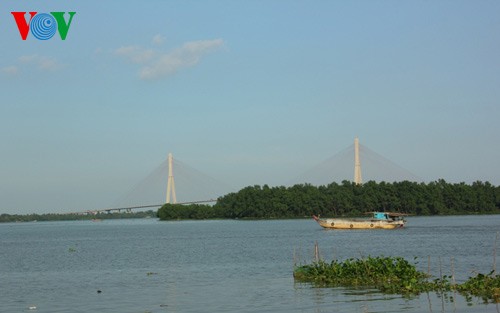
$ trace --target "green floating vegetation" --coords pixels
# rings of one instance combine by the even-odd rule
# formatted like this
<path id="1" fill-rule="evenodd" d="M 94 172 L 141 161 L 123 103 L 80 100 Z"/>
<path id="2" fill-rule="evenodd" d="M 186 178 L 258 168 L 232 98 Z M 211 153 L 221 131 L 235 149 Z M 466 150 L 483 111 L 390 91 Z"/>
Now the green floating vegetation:
<path id="1" fill-rule="evenodd" d="M 470 278 L 464 283 L 457 286 L 457 290 L 462 293 L 466 295 L 467 297 L 474 296 L 482 298 L 486 303 L 490 300 L 496 303 L 500 303 L 500 275 L 495 275 L 495 271 L 493 271 L 486 275 L 480 273 L 475 276 Z"/>
<path id="2" fill-rule="evenodd" d="M 450 282 L 451 276 L 444 276 L 433 280 L 428 274 L 417 270 L 415 265 L 400 257 L 371 257 L 360 259 L 349 259 L 342 262 L 334 260 L 330 263 L 321 260 L 311 264 L 294 267 L 294 277 L 296 281 L 311 283 L 318 287 L 355 287 L 376 288 L 383 292 L 395 294 L 410 295 L 415 295 L 425 292 L 434 291 L 438 292 L 457 291 L 469 299 L 473 296 L 480 297 L 486 302 L 500 302 L 500 276 L 492 272 L 487 275 L 479 274 L 462 284 L 457 284 Z"/>

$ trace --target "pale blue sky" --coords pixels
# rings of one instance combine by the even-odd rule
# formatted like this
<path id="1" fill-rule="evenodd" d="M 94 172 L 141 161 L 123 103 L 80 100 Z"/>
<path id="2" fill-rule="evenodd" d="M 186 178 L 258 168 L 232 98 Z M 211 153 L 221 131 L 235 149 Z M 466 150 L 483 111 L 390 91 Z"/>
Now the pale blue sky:
<path id="1" fill-rule="evenodd" d="M 254 184 L 280 185 L 349 146 L 357 135 L 362 143 L 427 181 L 443 178 L 450 182 L 488 181 L 500 185 L 500 18 L 500 1 L 154 1 L 5 1 L 0 2 L 0 213 L 39 213 L 108 207 L 164 160 L 169 152 L 185 163 L 237 189 Z M 39 41 L 31 35 L 23 42 L 12 16 L 11 11 L 76 11 L 66 40 L 62 41 L 57 34 L 51 40 Z"/>

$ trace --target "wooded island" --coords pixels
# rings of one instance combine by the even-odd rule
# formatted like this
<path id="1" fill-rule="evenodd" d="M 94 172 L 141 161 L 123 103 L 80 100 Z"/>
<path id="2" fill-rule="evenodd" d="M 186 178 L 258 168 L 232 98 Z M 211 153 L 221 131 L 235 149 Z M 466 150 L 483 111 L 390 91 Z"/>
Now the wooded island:
<path id="1" fill-rule="evenodd" d="M 290 187 L 280 186 L 274 187 L 254 185 L 246 187 L 237 192 L 227 194 L 218 198 L 215 205 L 193 204 L 189 205 L 175 204 L 165 204 L 157 212 L 151 211 L 127 213 L 101 213 L 97 215 L 54 214 L 32 214 L 23 215 L 0 214 L 0 222 L 76 220 L 133 218 L 158 217 L 162 220 L 195 219 L 269 219 L 303 218 L 314 215 L 329 216 L 360 216 L 369 211 L 387 211 L 405 213 L 416 215 L 456 215 L 479 214 L 500 214 L 500 186 L 494 186 L 488 182 L 477 181 L 471 184 L 459 183 L 448 183 L 442 179 L 428 184 L 406 181 L 389 183 L 370 181 L 362 184 L 346 181 L 318 186 L 307 184 L 298 184 Z"/>
<path id="2" fill-rule="evenodd" d="M 162 220 L 185 219 L 211 219 L 220 218 L 235 219 L 248 218 L 252 219 L 287 218 L 301 218 L 319 214 L 323 216 L 358 216 L 368 211 L 387 211 L 407 213 L 415 215 L 437 215 L 492 214 L 500 213 L 500 186 L 494 186 L 487 182 L 476 181 L 470 185 L 463 183 L 448 183 L 442 179 L 428 184 L 406 181 L 390 183 L 370 181 L 360 185 L 349 181 L 344 181 L 340 184 L 334 182 L 328 185 L 316 186 L 308 184 L 299 184 L 289 187 L 280 186 L 276 187 L 262 186 L 257 185 L 246 187 L 237 192 L 228 194 L 217 199 L 216 204 L 212 206 L 196 204 L 188 205 L 166 204 L 158 210 L 158 217 Z"/>

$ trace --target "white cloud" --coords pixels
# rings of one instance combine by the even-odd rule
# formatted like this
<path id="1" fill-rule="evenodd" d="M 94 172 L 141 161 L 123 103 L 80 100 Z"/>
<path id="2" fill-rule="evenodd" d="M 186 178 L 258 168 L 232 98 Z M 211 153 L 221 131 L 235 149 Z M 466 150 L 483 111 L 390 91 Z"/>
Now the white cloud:
<path id="1" fill-rule="evenodd" d="M 58 62 L 56 59 L 48 57 L 36 55 L 30 55 L 28 56 L 23 56 L 19 57 L 19 61 L 23 64 L 30 65 L 35 65 L 39 70 L 48 71 L 52 71 L 60 69 L 64 67 L 64 65 Z"/>
<path id="2" fill-rule="evenodd" d="M 204 40 L 188 42 L 179 47 L 172 50 L 166 53 L 161 53 L 150 49 L 146 49 L 136 46 L 121 47 L 115 51 L 115 54 L 122 56 L 135 63 L 143 65 L 139 71 L 139 78 L 145 80 L 154 80 L 169 76 L 175 73 L 180 69 L 194 66 L 200 62 L 201 57 L 208 53 L 221 47 L 225 42 L 221 39 L 216 39 L 212 40 Z"/>
<path id="3" fill-rule="evenodd" d="M 24 72 L 28 72 L 33 69 L 46 72 L 59 70 L 66 66 L 53 58 L 44 56 L 34 55 L 28 55 L 20 56 L 17 60 L 16 64 L 2 68 L 1 71 L 7 75 L 11 76 L 15 76 L 20 75 Z"/>
<path id="4" fill-rule="evenodd" d="M 10 76 L 17 76 L 20 72 L 19 68 L 16 66 L 10 66 L 2 68 L 2 72 Z"/>
<path id="5" fill-rule="evenodd" d="M 135 63 L 141 64 L 145 63 L 149 61 L 155 56 L 155 52 L 153 50 L 149 49 L 144 49 L 140 47 L 136 46 L 128 46 L 126 47 L 121 47 L 116 50 L 115 53 L 116 54 L 124 57 Z"/>
<path id="6" fill-rule="evenodd" d="M 165 42 L 165 37 L 164 37 L 160 34 L 158 34 L 154 36 L 152 40 L 152 43 L 156 45 L 160 45 Z"/>

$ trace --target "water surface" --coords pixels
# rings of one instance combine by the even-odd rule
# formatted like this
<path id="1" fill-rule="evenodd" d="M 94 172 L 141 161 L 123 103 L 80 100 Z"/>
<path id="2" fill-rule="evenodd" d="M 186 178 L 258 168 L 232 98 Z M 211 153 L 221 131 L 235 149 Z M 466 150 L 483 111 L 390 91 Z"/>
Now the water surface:
<path id="1" fill-rule="evenodd" d="M 318 242 L 321 256 L 326 260 L 368 256 L 402 256 L 411 261 L 416 257 L 420 269 L 426 271 L 429 266 L 433 275 L 454 275 L 458 281 L 463 281 L 476 272 L 489 273 L 492 268 L 496 233 L 500 230 L 500 216 L 459 216 L 455 217 L 410 217 L 408 227 L 398 230 L 324 230 L 311 219 L 303 220 L 242 221 L 234 220 L 161 222 L 154 219 L 23 223 L 0 224 L 0 312 L 107 312 L 111 313 L 184 312 L 499 312 L 495 304 L 483 304 L 479 298 L 468 304 L 460 295 L 439 296 L 433 293 L 406 299 L 398 295 L 385 295 L 373 290 L 351 290 L 343 288 L 314 288 L 307 284 L 295 284 L 292 275 L 294 263 L 312 261 L 314 243 Z"/>

